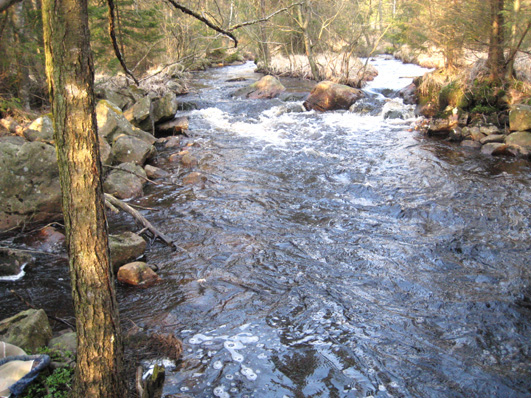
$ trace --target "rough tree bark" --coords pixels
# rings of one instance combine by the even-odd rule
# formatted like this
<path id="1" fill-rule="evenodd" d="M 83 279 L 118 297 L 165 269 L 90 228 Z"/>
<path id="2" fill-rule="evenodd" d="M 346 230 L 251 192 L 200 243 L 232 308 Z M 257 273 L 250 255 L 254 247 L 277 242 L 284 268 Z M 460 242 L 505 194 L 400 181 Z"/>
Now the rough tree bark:
<path id="1" fill-rule="evenodd" d="M 503 13 L 505 1 L 503 0 L 490 0 L 490 9 L 491 25 L 487 64 L 490 72 L 491 78 L 494 82 L 498 82 L 504 79 L 505 75 L 505 70 L 504 43 L 505 39 L 504 30 L 504 18 Z"/>
<path id="2" fill-rule="evenodd" d="M 94 106 L 94 71 L 90 48 L 87 8 L 87 0 L 43 0 L 43 13 L 46 69 L 54 119 L 55 135 L 61 183 L 72 289 L 75 310 L 78 341 L 77 365 L 74 386 L 74 397 L 109 398 L 123 397 L 126 393 L 121 381 L 122 349 L 118 313 L 114 290 L 114 282 L 109 259 L 108 244 L 102 185 L 100 180 L 101 170 Z"/>

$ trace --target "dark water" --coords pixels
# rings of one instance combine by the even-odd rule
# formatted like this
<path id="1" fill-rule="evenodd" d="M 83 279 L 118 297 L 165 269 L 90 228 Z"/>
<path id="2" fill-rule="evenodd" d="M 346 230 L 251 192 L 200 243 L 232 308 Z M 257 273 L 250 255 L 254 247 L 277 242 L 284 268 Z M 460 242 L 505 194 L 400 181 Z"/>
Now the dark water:
<path id="1" fill-rule="evenodd" d="M 531 397 L 531 289 L 530 285 L 531 213 L 531 167 L 523 161 L 487 157 L 409 132 L 409 122 L 392 123 L 379 117 L 346 112 L 322 114 L 286 112 L 297 106 L 276 100 L 256 101 L 231 99 L 229 93 L 249 82 L 226 82 L 233 77 L 257 78 L 249 65 L 214 70 L 197 76 L 197 91 L 182 100 L 198 102 L 202 109 L 181 114 L 190 116 L 190 152 L 201 160 L 196 170 L 207 176 L 204 186 L 183 186 L 180 179 L 190 171 L 168 161 L 169 151 L 159 153 L 157 164 L 174 173 L 162 186 L 151 187 L 139 204 L 156 209 L 142 213 L 183 248 L 173 253 L 159 243 L 152 244 L 146 259 L 160 267 L 161 284 L 147 289 L 119 288 L 123 323 L 177 334 L 185 343 L 183 359 L 176 372 L 169 372 L 165 394 L 185 393 L 197 397 Z M 54 294 L 41 303 L 50 306 L 67 287 L 67 281 L 56 281 L 64 264 L 42 263 L 43 271 L 29 270 L 23 281 L 0 284 L 5 313 L 21 305 L 6 292 L 9 287 L 34 296 Z M 391 76 L 390 83 L 377 81 L 368 90 L 405 85 L 396 82 L 398 76 L 409 76 L 416 71 L 401 71 L 398 63 L 379 61 L 380 76 Z M 291 80 L 286 84 L 294 91 L 305 90 Z M 120 229 L 134 225 L 124 216 Z"/>

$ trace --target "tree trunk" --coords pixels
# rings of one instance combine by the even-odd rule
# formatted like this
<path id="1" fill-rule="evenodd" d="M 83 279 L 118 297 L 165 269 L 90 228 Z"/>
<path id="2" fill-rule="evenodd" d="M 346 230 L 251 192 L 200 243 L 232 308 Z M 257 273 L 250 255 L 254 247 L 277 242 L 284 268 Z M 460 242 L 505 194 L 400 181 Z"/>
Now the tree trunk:
<path id="1" fill-rule="evenodd" d="M 306 14 L 304 17 L 302 11 L 303 5 L 298 5 L 298 23 L 302 31 L 306 55 L 309 63 L 313 79 L 319 82 L 320 78 L 320 71 L 318 66 L 315 61 L 313 50 L 313 44 L 310 35 L 308 31 L 311 14 L 311 10 L 309 5 L 305 4 L 305 10 Z"/>
<path id="2" fill-rule="evenodd" d="M 520 0 L 514 0 L 513 7 L 513 18 L 511 30 L 511 48 L 510 53 L 511 55 L 508 61 L 506 69 L 506 78 L 511 78 L 514 73 L 514 63 L 517 52 L 516 50 L 518 45 L 518 26 L 521 3 Z"/>
<path id="3" fill-rule="evenodd" d="M 271 58 L 268 41 L 268 38 L 266 30 L 266 22 L 262 22 L 259 26 L 259 33 L 260 37 L 259 48 L 266 70 L 268 70 L 270 66 L 271 62 Z M 260 18 L 266 18 L 266 9 L 265 0 L 260 0 Z"/>
<path id="4" fill-rule="evenodd" d="M 490 0 L 491 22 L 491 28 L 487 63 L 493 82 L 499 82 L 504 78 L 505 74 L 504 41 L 504 19 L 503 15 L 504 5 L 504 0 Z"/>
<path id="5" fill-rule="evenodd" d="M 122 397 L 126 394 L 121 381 L 122 349 L 118 312 L 114 289 L 114 281 L 110 266 L 103 194 L 100 177 L 101 171 L 96 123 L 94 111 L 94 71 L 90 48 L 87 9 L 87 0 L 43 0 L 43 17 L 47 75 L 53 113 L 56 145 L 63 199 L 63 210 L 67 235 L 67 243 L 78 340 L 78 352 L 73 397 L 110 398 Z"/>

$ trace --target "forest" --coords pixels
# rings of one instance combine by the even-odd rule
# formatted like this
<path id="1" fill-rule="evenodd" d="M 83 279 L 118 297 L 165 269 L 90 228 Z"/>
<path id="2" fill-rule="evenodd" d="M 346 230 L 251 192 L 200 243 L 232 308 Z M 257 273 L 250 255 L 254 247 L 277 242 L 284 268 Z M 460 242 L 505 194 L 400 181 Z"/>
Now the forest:
<path id="1" fill-rule="evenodd" d="M 128 69 L 140 78 L 171 64 L 178 64 L 183 71 L 196 70 L 216 63 L 253 58 L 259 69 L 279 75 L 289 75 L 318 80 L 329 78 L 359 87 L 370 72 L 365 71 L 358 58 L 384 53 L 397 55 L 406 62 L 418 62 L 452 71 L 472 66 L 489 55 L 492 73 L 517 87 L 525 87 L 529 80 L 530 4 L 526 1 L 445 1 L 387 0 L 271 1 L 188 1 L 179 3 L 163 1 L 117 0 L 114 5 L 114 32 L 118 48 Z M 40 109 L 48 104 L 43 50 L 41 0 L 16 2 L 1 14 L 0 27 L 0 111 L 4 114 Z M 88 5 L 92 47 L 97 76 L 111 76 L 122 71 L 109 36 L 109 9 L 106 1 L 89 1 Z M 499 19 L 497 31 L 493 31 L 493 11 Z M 199 18 L 186 14 L 176 6 L 180 4 Z"/>
<path id="2" fill-rule="evenodd" d="M 48 367 L 26 392 L 26 397 L 124 397 L 335 396 L 482 396 L 494 389 L 496 398 L 529 393 L 529 268 L 526 263 L 529 237 L 529 161 L 531 157 L 531 0 L 0 0 L 0 194 L 4 205 L 0 212 L 0 298 L 6 302 L 5 317 L 20 305 L 40 317 L 39 305 L 57 313 L 53 334 L 66 325 L 74 340 L 67 354 L 45 347 L 53 336 L 49 326 L 33 326 L 45 332 L 47 342 L 28 349 L 32 361 Z M 68 268 L 68 278 L 18 285 L 18 276 L 47 278 L 49 265 Z M 25 312 L 0 321 L 0 344 L 18 342 L 10 324 Z M 385 73 L 408 86 L 389 88 L 374 83 Z M 165 367 L 144 361 L 155 353 L 169 358 L 167 385 Z M 346 98 L 320 100 L 317 93 L 332 88 Z M 58 242 L 36 249 L 29 243 L 37 235 Z M 19 395 L 18 384 L 0 385 L 0 393 Z M 120 246 L 131 237 L 137 247 L 122 257 Z M 72 298 L 63 298 L 66 284 Z M 49 298 L 35 297 L 45 290 Z"/>

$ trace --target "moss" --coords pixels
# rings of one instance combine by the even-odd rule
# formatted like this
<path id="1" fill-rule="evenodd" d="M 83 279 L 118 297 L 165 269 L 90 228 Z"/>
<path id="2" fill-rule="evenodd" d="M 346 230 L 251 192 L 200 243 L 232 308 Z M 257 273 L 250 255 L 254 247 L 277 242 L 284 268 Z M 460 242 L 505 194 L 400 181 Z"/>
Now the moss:
<path id="1" fill-rule="evenodd" d="M 231 63 L 236 62 L 240 62 L 244 60 L 244 57 L 237 51 L 233 53 L 228 55 L 224 58 L 224 63 L 230 64 Z"/>
<path id="2" fill-rule="evenodd" d="M 439 109 L 445 109 L 448 107 L 463 109 L 468 106 L 468 100 L 465 94 L 465 90 L 462 83 L 457 80 L 453 80 L 442 88 L 439 93 Z"/>

